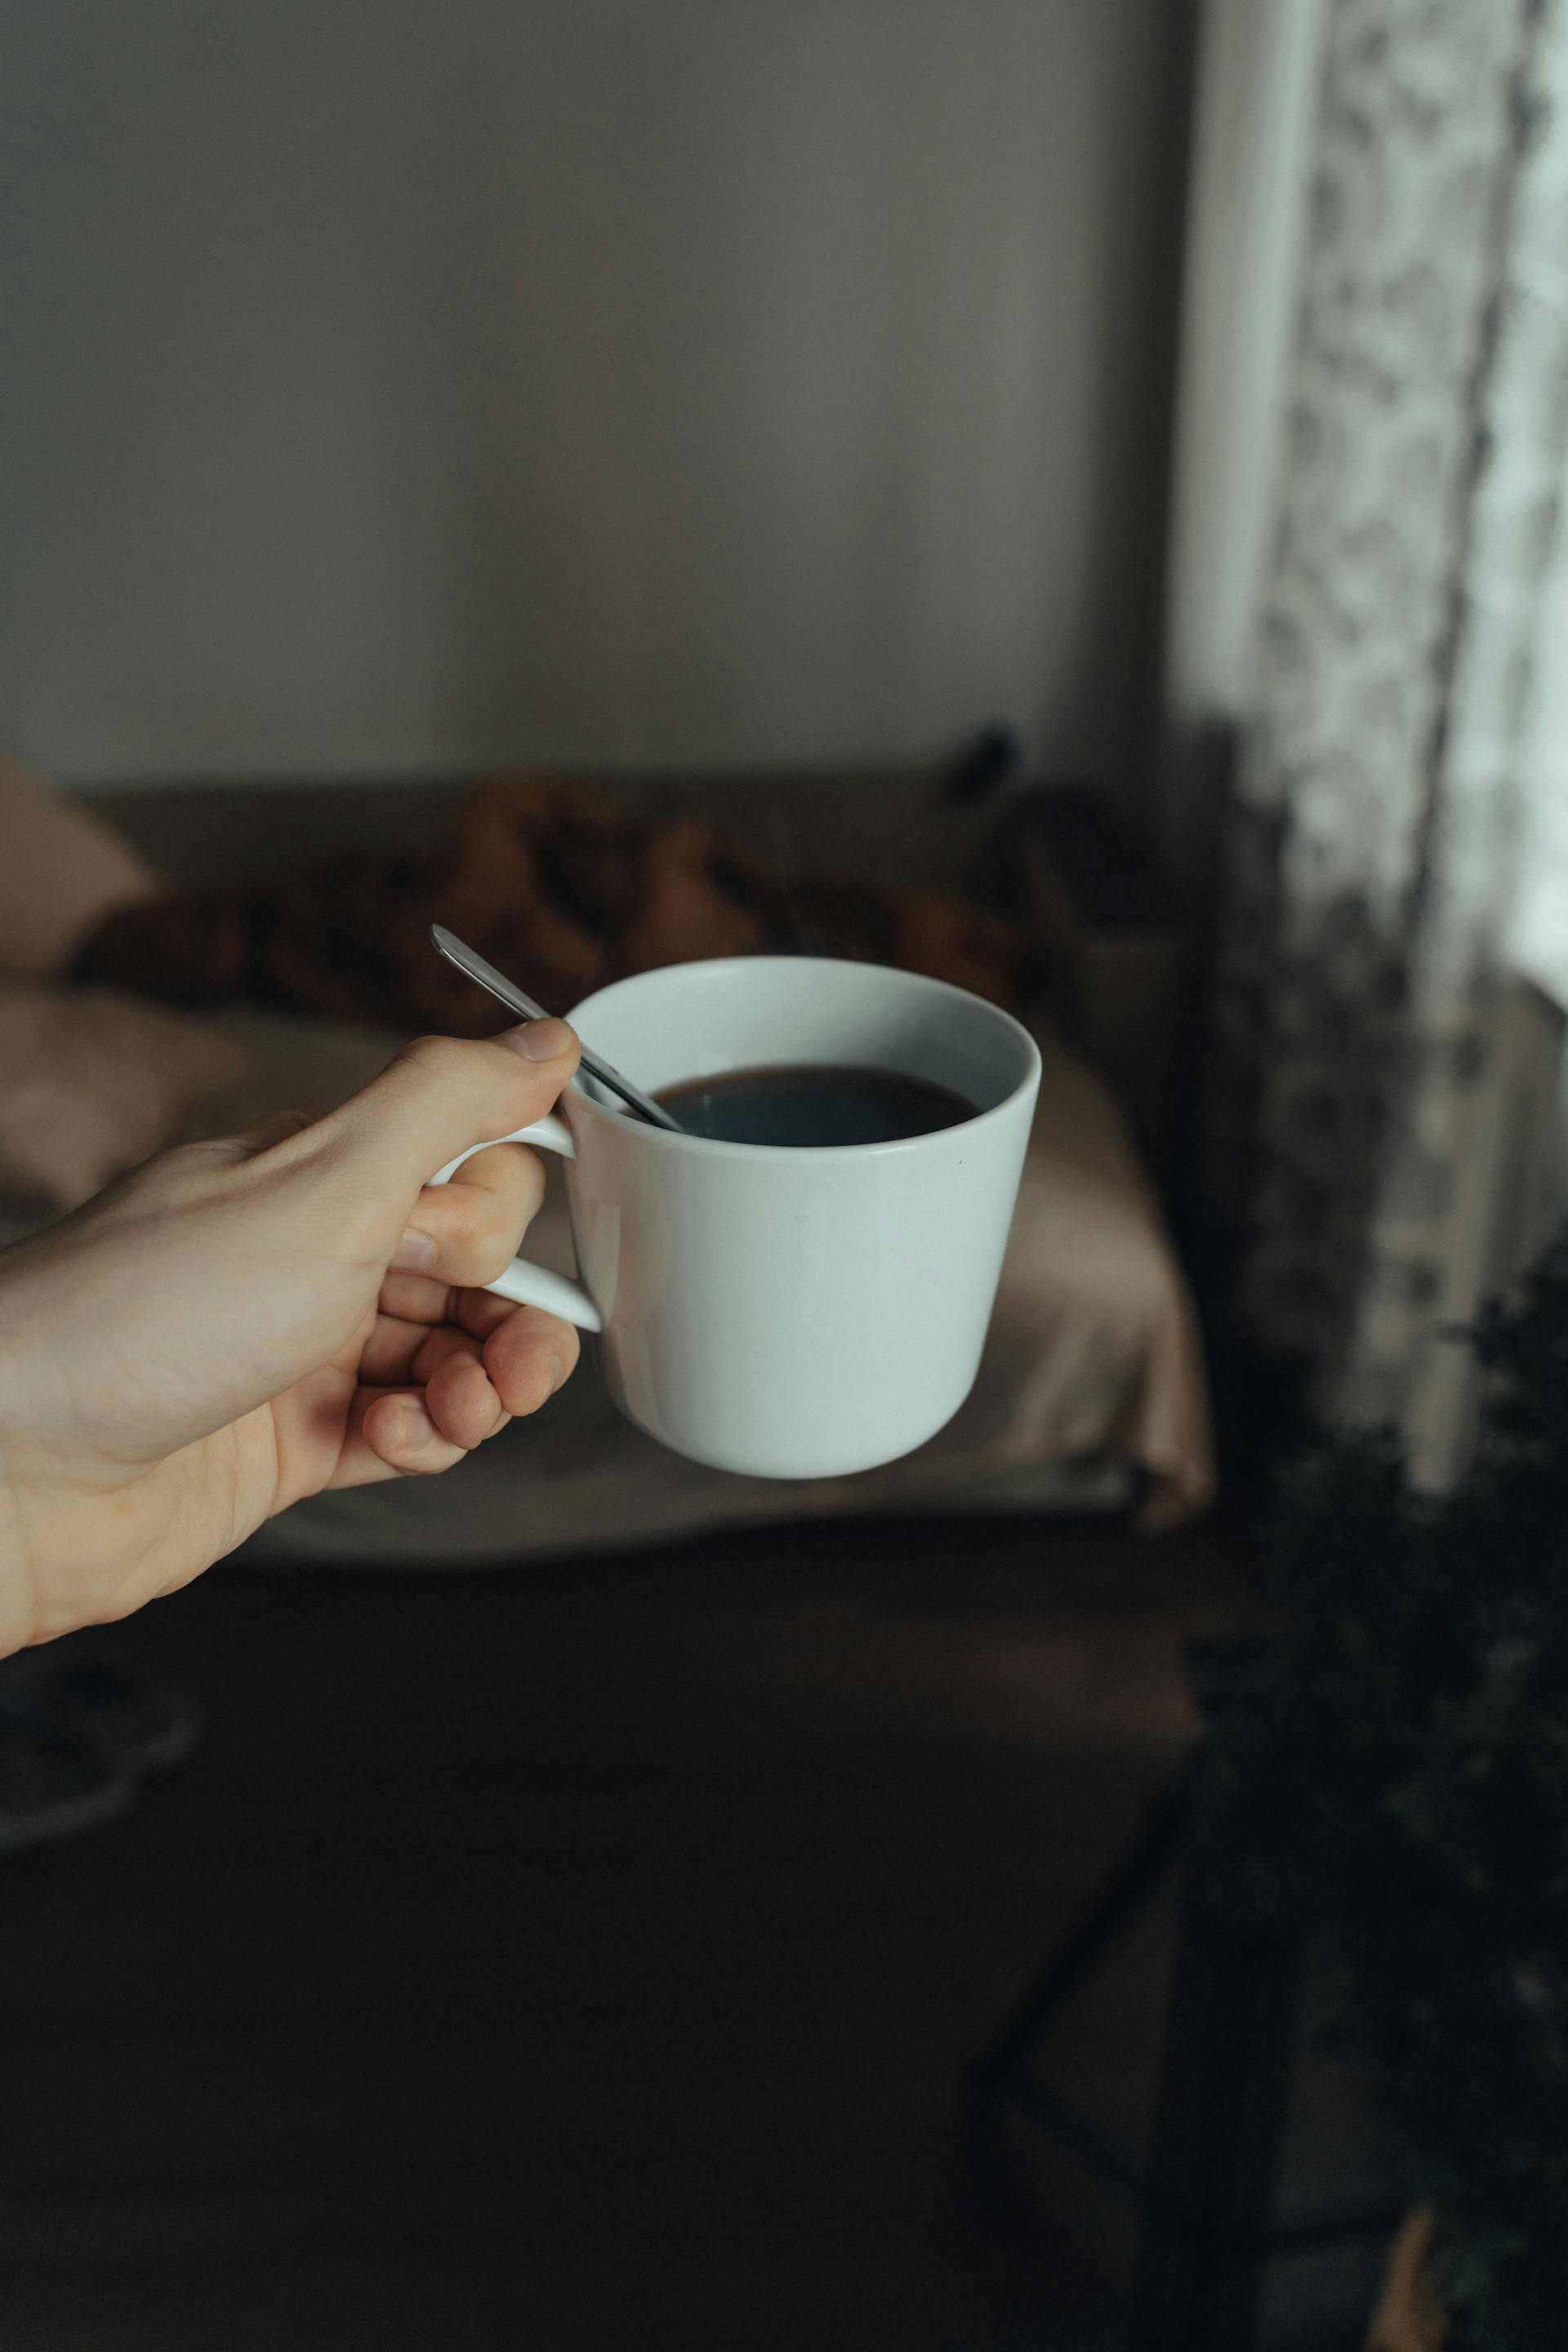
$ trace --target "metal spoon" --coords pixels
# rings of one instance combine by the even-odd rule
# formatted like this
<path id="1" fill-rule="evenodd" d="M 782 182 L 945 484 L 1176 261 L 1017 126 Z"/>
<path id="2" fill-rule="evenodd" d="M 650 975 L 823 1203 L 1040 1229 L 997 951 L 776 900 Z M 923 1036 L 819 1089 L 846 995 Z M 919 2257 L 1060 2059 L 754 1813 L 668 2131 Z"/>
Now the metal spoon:
<path id="1" fill-rule="evenodd" d="M 512 1011 L 531 1021 L 550 1017 L 542 1007 L 483 958 L 439 924 L 431 926 L 432 942 L 441 955 Z M 672 1132 L 684 1132 L 676 1118 L 608 1064 L 590 1052 L 585 1044 L 581 1050 L 581 1067 L 609 1090 L 618 1095 L 651 1124 Z"/>

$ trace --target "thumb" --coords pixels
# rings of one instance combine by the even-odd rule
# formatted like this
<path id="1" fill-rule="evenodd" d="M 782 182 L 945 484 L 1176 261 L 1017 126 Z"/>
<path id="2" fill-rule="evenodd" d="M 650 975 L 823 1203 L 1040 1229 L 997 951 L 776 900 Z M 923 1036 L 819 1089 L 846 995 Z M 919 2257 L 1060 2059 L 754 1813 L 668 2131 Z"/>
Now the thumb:
<path id="1" fill-rule="evenodd" d="M 370 1084 L 320 1123 L 321 1140 L 342 1148 L 353 1165 L 356 1180 L 402 1202 L 412 1198 L 439 1167 L 469 1147 L 498 1139 L 542 1118 L 554 1104 L 578 1066 L 578 1038 L 564 1021 L 551 1019 L 527 1023 L 484 1042 L 428 1035 L 414 1041 Z"/>

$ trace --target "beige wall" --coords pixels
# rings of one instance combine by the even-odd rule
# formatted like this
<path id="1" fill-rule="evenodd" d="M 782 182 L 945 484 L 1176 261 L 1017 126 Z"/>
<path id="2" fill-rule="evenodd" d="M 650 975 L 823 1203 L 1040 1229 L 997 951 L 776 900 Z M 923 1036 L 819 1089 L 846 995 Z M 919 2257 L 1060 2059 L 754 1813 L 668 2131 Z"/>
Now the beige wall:
<path id="1" fill-rule="evenodd" d="M 1183 0 L 12 0 L 0 37 L 0 741 L 71 777 L 444 770 L 499 760 L 714 762 L 919 754 L 994 716 L 1014 721 L 1044 755 L 1121 780 L 1136 766 L 1152 676 L 1187 11 Z"/>

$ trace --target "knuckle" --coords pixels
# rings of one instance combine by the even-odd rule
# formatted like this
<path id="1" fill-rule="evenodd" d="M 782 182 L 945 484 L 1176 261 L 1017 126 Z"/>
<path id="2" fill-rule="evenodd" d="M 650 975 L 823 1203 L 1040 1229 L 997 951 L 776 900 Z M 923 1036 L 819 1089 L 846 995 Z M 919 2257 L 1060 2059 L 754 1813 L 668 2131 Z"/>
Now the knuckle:
<path id="1" fill-rule="evenodd" d="M 494 1337 L 484 1356 L 487 1366 L 500 1375 L 506 1404 L 519 1416 L 537 1412 L 574 1371 L 580 1355 L 579 1335 L 572 1325 L 537 1309 L 524 1309 Z"/>
<path id="2" fill-rule="evenodd" d="M 243 1139 L 253 1151 L 259 1154 L 292 1141 L 310 1129 L 316 1123 L 310 1114 L 301 1110 L 284 1110 L 258 1122 Z"/>
<path id="3" fill-rule="evenodd" d="M 166 1201 L 172 1204 L 193 1205 L 212 1191 L 216 1181 L 229 1177 L 247 1163 L 251 1150 L 244 1138 L 221 1138 L 176 1144 L 129 1173 L 121 1183 L 121 1192 L 152 1201 Z"/>
<path id="4" fill-rule="evenodd" d="M 245 1136 L 228 1136 L 178 1143 L 168 1149 L 155 1162 L 174 1178 L 195 1178 L 242 1163 L 249 1155 L 250 1144 Z"/>
<path id="5" fill-rule="evenodd" d="M 454 1223 L 449 1246 L 441 1254 L 452 1279 L 470 1286 L 494 1279 L 512 1260 L 521 1234 L 518 1220 L 507 1213 L 504 1206 L 489 1196 L 475 1192 L 463 1202 Z"/>
<path id="6" fill-rule="evenodd" d="M 552 1394 L 554 1383 L 548 1351 L 541 1348 L 531 1350 L 521 1362 L 513 1365 L 502 1391 L 505 1403 L 515 1417 L 526 1418 L 540 1411 Z"/>

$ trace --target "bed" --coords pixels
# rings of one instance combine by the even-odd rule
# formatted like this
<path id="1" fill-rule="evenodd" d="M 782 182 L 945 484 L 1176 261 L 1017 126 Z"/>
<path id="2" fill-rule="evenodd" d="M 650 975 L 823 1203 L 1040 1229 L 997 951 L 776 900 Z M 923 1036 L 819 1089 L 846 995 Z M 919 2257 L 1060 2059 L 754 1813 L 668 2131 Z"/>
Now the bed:
<path id="1" fill-rule="evenodd" d="M 300 1506 L 255 1539 L 253 1557 L 277 1563 L 466 1568 L 659 1542 L 720 1527 L 858 1513 L 1129 1510 L 1151 1531 L 1175 1525 L 1205 1507 L 1214 1482 L 1207 1393 L 1196 1317 L 1151 1181 L 1111 1092 L 1041 1006 L 1033 1022 L 1046 1064 L 1040 1100 L 989 1342 L 974 1391 L 948 1428 L 905 1460 L 852 1478 L 804 1483 L 750 1480 L 707 1470 L 666 1453 L 613 1412 L 588 1352 L 579 1373 L 535 1420 L 513 1425 L 449 1476 L 320 1497 Z M 165 1123 L 214 1132 L 283 1109 L 321 1108 L 363 1081 L 397 1046 L 395 1032 L 252 1013 L 181 1017 L 156 1008 L 81 999 L 33 1011 L 57 1024 L 48 1082 L 88 1101 L 104 1090 L 127 1023 L 163 1068 L 190 1061 L 193 1079 Z M 926 778 L 868 776 L 643 783 L 623 788 L 740 825 L 775 860 L 847 864 L 874 856 L 882 868 L 915 879 L 949 878 L 979 852 L 992 818 L 983 810 L 936 805 Z M 179 880 L 232 871 L 306 838 L 315 853 L 375 835 L 416 845 L 439 824 L 456 787 L 126 787 L 83 797 L 138 849 Z M 12 1236 L 39 1220 L 37 1194 L 0 1139 L 0 1230 Z M 571 1243 L 555 1180 L 529 1253 L 571 1272 Z M 9 1029 L 0 1006 L 0 1087 L 16 1096 L 16 992 Z"/>

